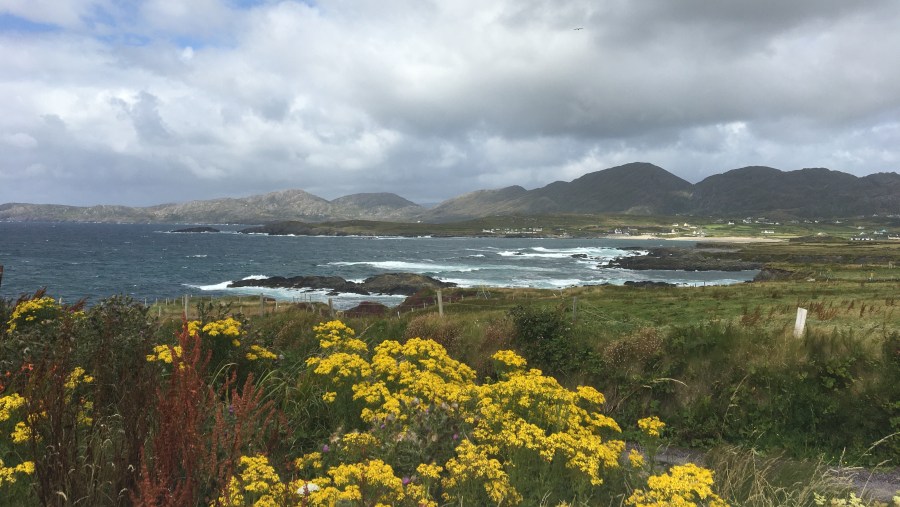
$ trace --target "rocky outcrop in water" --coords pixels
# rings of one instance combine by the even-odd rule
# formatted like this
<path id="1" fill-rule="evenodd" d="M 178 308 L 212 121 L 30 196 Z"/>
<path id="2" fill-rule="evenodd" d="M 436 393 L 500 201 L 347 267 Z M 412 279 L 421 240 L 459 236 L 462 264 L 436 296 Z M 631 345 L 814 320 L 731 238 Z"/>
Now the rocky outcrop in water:
<path id="1" fill-rule="evenodd" d="M 199 227 L 192 227 L 174 230 L 170 232 L 177 233 L 217 233 L 221 231 L 212 227 L 204 226 Z"/>
<path id="2" fill-rule="evenodd" d="M 428 276 L 410 273 L 387 273 L 369 277 L 361 283 L 348 281 L 338 276 L 304 276 L 286 277 L 278 276 L 261 279 L 251 279 L 236 281 L 229 284 L 230 288 L 244 287 L 287 288 L 303 290 L 328 290 L 332 293 L 352 293 L 364 295 L 375 294 L 398 295 L 412 295 L 423 289 L 436 289 L 454 287 L 454 283 L 444 282 Z"/>
<path id="3" fill-rule="evenodd" d="M 615 267 L 636 270 L 671 270 L 694 271 L 739 271 L 760 269 L 762 263 L 742 260 L 729 252 L 706 251 L 699 249 L 660 247 L 649 249 L 647 254 L 634 256 L 620 257 L 611 261 L 607 267 Z"/>
<path id="4" fill-rule="evenodd" d="M 359 284 L 348 281 L 341 277 L 335 276 L 299 276 L 291 277 L 275 276 L 262 279 L 251 279 L 236 281 L 229 284 L 229 288 L 251 287 L 274 288 L 286 288 L 304 290 L 319 290 L 324 289 L 336 293 L 353 293 L 365 295 L 370 293 Z"/>
<path id="5" fill-rule="evenodd" d="M 397 295 L 412 295 L 424 289 L 438 289 L 452 287 L 457 285 L 450 282 L 443 282 L 434 278 L 423 275 L 406 273 L 386 273 L 367 278 L 361 285 L 367 290 L 374 293 Z"/>

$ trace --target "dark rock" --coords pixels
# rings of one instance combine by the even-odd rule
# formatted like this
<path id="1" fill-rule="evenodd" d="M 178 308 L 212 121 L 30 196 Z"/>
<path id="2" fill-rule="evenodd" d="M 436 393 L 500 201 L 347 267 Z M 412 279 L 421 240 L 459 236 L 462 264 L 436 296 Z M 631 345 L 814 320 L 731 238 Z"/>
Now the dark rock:
<path id="1" fill-rule="evenodd" d="M 360 286 L 373 293 L 410 296 L 424 289 L 438 289 L 452 287 L 457 285 L 449 282 L 443 282 L 434 278 L 423 275 L 408 273 L 388 273 L 374 276 L 366 279 Z"/>
<path id="2" fill-rule="evenodd" d="M 649 249 L 648 253 L 643 255 L 619 257 L 610 261 L 607 267 L 615 267 L 636 270 L 672 270 L 695 271 L 738 271 L 760 269 L 761 262 L 746 261 L 736 257 L 734 252 L 724 251 L 717 252 L 684 248 L 659 247 Z"/>
<path id="3" fill-rule="evenodd" d="M 298 276 L 289 278 L 278 276 L 261 279 L 253 279 L 236 281 L 229 284 L 230 288 L 244 287 L 287 288 L 312 290 L 321 289 L 329 290 L 328 295 L 333 296 L 342 293 L 354 293 L 364 295 L 368 295 L 372 293 L 396 295 L 411 295 L 423 289 L 436 289 L 454 287 L 453 283 L 443 282 L 427 276 L 408 273 L 389 273 L 370 277 L 360 284 L 346 280 L 337 276 Z"/>
<path id="4" fill-rule="evenodd" d="M 170 232 L 177 233 L 217 233 L 221 231 L 211 227 L 204 226 L 199 227 L 194 227 L 179 229 Z"/>
<path id="5" fill-rule="evenodd" d="M 661 288 L 664 287 L 676 287 L 676 285 L 668 282 L 656 281 L 625 281 L 624 286 L 637 287 Z"/>
<path id="6" fill-rule="evenodd" d="M 355 307 L 345 311 L 344 314 L 348 316 L 356 317 L 373 316 L 381 316 L 387 314 L 390 310 L 390 308 L 380 303 L 367 301 L 364 301 Z"/>
<path id="7" fill-rule="evenodd" d="M 573 254 L 572 253 L 571 258 L 580 259 L 587 259 L 588 257 L 588 255 L 583 253 L 579 253 L 577 254 Z"/>
<path id="8" fill-rule="evenodd" d="M 346 280 L 341 277 L 335 276 L 299 276 L 287 278 L 278 276 L 261 279 L 253 279 L 236 281 L 229 284 L 230 288 L 245 287 L 288 288 L 313 290 L 320 289 L 328 289 L 335 293 L 353 293 L 365 295 L 370 294 L 358 284 Z"/>

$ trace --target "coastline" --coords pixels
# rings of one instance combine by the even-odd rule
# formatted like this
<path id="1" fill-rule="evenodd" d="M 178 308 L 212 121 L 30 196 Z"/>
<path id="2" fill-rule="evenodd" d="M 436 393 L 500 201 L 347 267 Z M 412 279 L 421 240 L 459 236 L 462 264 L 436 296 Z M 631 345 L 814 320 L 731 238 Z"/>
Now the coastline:
<path id="1" fill-rule="evenodd" d="M 702 237 L 696 236 L 681 236 L 677 237 L 667 236 L 660 236 L 648 234 L 641 234 L 639 235 L 610 235 L 602 236 L 603 239 L 636 240 L 644 241 L 649 240 L 682 241 L 691 241 L 707 243 L 724 243 L 739 244 L 762 243 L 780 243 L 788 241 L 782 238 L 762 238 L 743 236 L 706 236 Z"/>

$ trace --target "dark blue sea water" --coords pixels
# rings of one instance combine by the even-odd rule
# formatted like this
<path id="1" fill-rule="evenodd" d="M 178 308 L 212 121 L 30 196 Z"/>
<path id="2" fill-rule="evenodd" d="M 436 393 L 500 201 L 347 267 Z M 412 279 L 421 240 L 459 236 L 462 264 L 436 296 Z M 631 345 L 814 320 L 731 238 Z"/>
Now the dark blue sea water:
<path id="1" fill-rule="evenodd" d="M 251 288 L 227 289 L 228 282 L 253 277 L 312 275 L 337 275 L 356 282 L 383 272 L 416 272 L 464 286 L 562 288 L 571 286 L 608 283 L 621 284 L 628 280 L 657 280 L 688 285 L 737 283 L 753 278 L 755 271 L 731 272 L 631 271 L 604 267 L 605 262 L 618 256 L 634 254 L 624 247 L 646 248 L 664 243 L 621 239 L 584 240 L 564 239 L 307 237 L 246 235 L 218 225 L 221 233 L 171 233 L 178 225 L 141 224 L 21 223 L 0 222 L 0 264 L 5 266 L 0 296 L 10 298 L 45 287 L 50 295 L 70 302 L 87 296 L 90 303 L 111 295 L 124 294 L 148 302 L 185 295 L 262 294 L 284 300 L 328 300 L 325 291 L 276 290 Z M 348 308 L 363 300 L 378 300 L 389 305 L 401 303 L 403 297 L 343 295 L 334 298 L 337 308 Z M 589 258 L 573 258 L 573 254 L 586 254 Z"/>

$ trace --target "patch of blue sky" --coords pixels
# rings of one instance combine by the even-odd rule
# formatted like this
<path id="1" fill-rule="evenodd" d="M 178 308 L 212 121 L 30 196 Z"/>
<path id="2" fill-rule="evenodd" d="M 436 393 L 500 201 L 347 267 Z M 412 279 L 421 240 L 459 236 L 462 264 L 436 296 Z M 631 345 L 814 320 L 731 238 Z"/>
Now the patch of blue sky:
<path id="1" fill-rule="evenodd" d="M 61 31 L 60 27 L 52 24 L 40 23 L 28 20 L 28 19 L 3 12 L 0 16 L 0 32 L 10 32 L 39 33 Z"/>
<path id="2" fill-rule="evenodd" d="M 95 7 L 85 16 L 81 19 L 88 28 L 93 29 L 100 27 L 116 27 L 122 24 L 122 17 L 127 11 L 117 8 L 116 11 L 110 11 L 99 7 Z"/>
<path id="3" fill-rule="evenodd" d="M 230 4 L 235 7 L 240 8 L 251 8 L 255 7 L 269 3 L 268 0 L 230 0 Z"/>
<path id="4" fill-rule="evenodd" d="M 137 47 L 150 45 L 153 41 L 152 37 L 136 33 L 111 33 L 113 34 L 96 35 L 95 38 L 100 41 L 109 44 L 114 45 L 133 46 Z"/>
<path id="5" fill-rule="evenodd" d="M 214 39 L 201 37 L 193 35 L 178 35 L 171 38 L 171 42 L 179 47 L 184 48 L 190 47 L 194 50 L 198 50 L 207 47 L 215 47 L 226 46 L 224 39 L 224 35 Z"/>
<path id="6" fill-rule="evenodd" d="M 277 3 L 282 0 L 229 0 L 230 5 L 243 9 L 248 9 L 264 5 Z M 317 5 L 315 0 L 293 0 L 313 7 Z"/>

